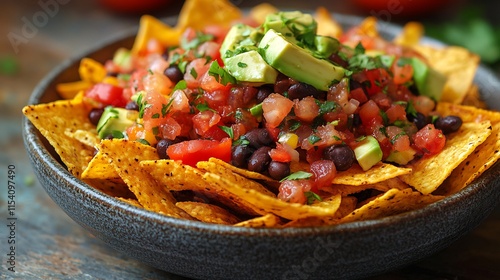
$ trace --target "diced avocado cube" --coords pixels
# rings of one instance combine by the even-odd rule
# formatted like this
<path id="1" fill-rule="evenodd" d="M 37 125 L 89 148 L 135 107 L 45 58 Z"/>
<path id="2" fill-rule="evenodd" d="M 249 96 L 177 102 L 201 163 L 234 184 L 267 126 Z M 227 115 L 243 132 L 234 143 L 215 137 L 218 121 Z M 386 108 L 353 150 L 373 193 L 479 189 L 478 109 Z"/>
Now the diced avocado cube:
<path id="1" fill-rule="evenodd" d="M 379 144 L 377 140 L 372 136 L 366 136 L 366 138 L 362 140 L 360 144 L 354 150 L 355 156 L 359 164 L 364 171 L 368 170 L 373 166 L 382 160 L 383 153 Z"/>
<path id="2" fill-rule="evenodd" d="M 413 77 L 416 87 L 419 92 L 419 94 L 427 96 L 438 102 L 441 98 L 444 86 L 447 80 L 447 77 L 432 68 L 420 59 L 415 57 L 410 59 L 410 62 L 413 68 Z"/>
<path id="3" fill-rule="evenodd" d="M 105 108 L 105 109 L 97 125 L 97 129 L 98 137 L 102 139 L 110 135 L 114 136 L 115 139 L 117 135 L 123 135 L 123 131 L 124 131 L 135 123 L 135 118 L 137 115 L 137 111 L 130 110 L 109 106 Z"/>
<path id="4" fill-rule="evenodd" d="M 311 14 L 305 14 L 299 11 L 284 11 L 280 12 L 267 15 L 266 19 L 263 25 L 264 29 L 264 33 L 272 29 L 281 34 L 289 40 L 294 43 L 300 38 L 306 34 L 316 34 L 317 30 L 317 23 L 314 19 Z"/>
<path id="5" fill-rule="evenodd" d="M 317 35 L 315 38 L 315 42 L 316 52 L 323 57 L 327 58 L 334 53 L 338 51 L 340 46 L 340 42 L 336 39 L 331 37 Z"/>
<path id="6" fill-rule="evenodd" d="M 345 69 L 335 65 L 326 60 L 320 59 L 315 57 L 308 51 L 286 40 L 282 35 L 271 29 L 267 31 L 258 46 L 260 54 L 267 63 L 282 73 L 298 81 L 309 84 L 320 90 L 326 91 L 334 81 L 339 81 L 344 77 Z"/>
<path id="7" fill-rule="evenodd" d="M 253 39 L 260 39 L 258 35 L 255 34 L 256 30 L 252 27 L 244 24 L 236 24 L 229 30 L 221 46 L 219 51 L 224 62 L 225 62 L 225 58 L 233 56 L 228 52 L 233 52 L 239 47 L 243 45 L 250 46 L 254 46 L 258 43 Z"/>
<path id="8" fill-rule="evenodd" d="M 417 152 L 413 149 L 411 148 L 405 151 L 392 151 L 386 159 L 386 161 L 396 163 L 400 165 L 405 165 L 412 160 L 413 160 L 416 153 Z"/>
<path id="9" fill-rule="evenodd" d="M 278 72 L 265 61 L 257 51 L 249 51 L 226 59 L 225 64 L 226 69 L 236 80 L 244 82 L 259 84 L 274 84 L 277 78 Z"/>

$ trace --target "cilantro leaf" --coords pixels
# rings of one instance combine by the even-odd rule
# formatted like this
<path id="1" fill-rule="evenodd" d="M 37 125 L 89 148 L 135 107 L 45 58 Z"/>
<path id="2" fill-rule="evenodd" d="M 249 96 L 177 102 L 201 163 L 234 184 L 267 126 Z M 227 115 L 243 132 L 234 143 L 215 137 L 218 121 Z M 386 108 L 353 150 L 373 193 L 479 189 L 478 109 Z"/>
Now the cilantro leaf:
<path id="1" fill-rule="evenodd" d="M 311 191 L 306 191 L 308 192 L 304 192 L 304 194 L 307 199 L 307 204 L 310 205 L 314 203 L 314 201 L 322 201 L 321 197 L 317 194 Z"/>
<path id="2" fill-rule="evenodd" d="M 234 133 L 232 127 L 224 126 L 219 126 L 219 128 L 225 132 L 232 140 L 234 136 Z"/>
<path id="3" fill-rule="evenodd" d="M 220 83 L 224 85 L 231 84 L 236 84 L 236 79 L 223 68 L 219 65 L 217 61 L 213 61 L 210 67 L 208 72 L 210 76 L 212 76 Z"/>
<path id="4" fill-rule="evenodd" d="M 286 180 L 294 180 L 307 179 L 311 177 L 312 177 L 313 174 L 308 172 L 302 171 L 298 171 L 296 172 L 291 174 L 280 180 L 280 182 L 282 182 Z"/>

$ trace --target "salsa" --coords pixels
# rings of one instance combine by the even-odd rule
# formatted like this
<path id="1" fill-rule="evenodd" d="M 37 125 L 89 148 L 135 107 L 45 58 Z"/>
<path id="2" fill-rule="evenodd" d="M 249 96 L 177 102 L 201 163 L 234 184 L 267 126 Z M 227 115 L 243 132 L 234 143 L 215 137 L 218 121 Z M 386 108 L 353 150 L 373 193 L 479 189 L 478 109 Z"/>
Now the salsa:
<path id="1" fill-rule="evenodd" d="M 211 157 L 219 158 L 237 167 L 264 174 L 280 182 L 278 198 L 291 202 L 307 203 L 315 199 L 317 192 L 330 185 L 336 174 L 359 164 L 365 171 L 381 161 L 401 165 L 439 153 L 444 147 L 447 134 L 459 130 L 462 120 L 455 116 L 441 117 L 434 113 L 441 84 L 427 73 L 432 70 L 416 52 L 372 36 L 364 35 L 360 29 L 355 27 L 339 38 L 334 38 L 316 35 L 315 23 L 302 14 L 292 16 L 282 11 L 278 16 L 294 34 L 289 36 L 268 34 L 276 25 L 272 22 L 263 25 L 241 24 L 240 32 L 217 26 L 210 26 L 201 31 L 188 28 L 182 35 L 179 46 L 165 46 L 153 39 L 148 42 L 147 49 L 135 56 L 121 49 L 105 65 L 106 75 L 116 78 L 114 84 L 97 83 L 85 92 L 85 100 L 95 108 L 88 116 L 95 125 L 103 117 L 106 107 L 122 108 L 130 112 L 128 122 L 121 122 L 122 126 L 101 138 L 125 138 L 155 147 L 160 158 L 179 160 L 192 166 Z M 288 44 L 279 49 L 273 43 L 262 47 L 262 40 L 283 40 Z M 293 165 L 300 162 L 308 164 L 308 169 L 294 173 Z M 256 65 L 262 67 L 258 74 L 266 73 L 259 81 L 252 80 Z M 313 72 L 316 67 L 331 67 L 335 73 Z M 297 57 L 308 58 L 291 67 Z M 320 81 L 326 80 L 328 84 L 311 82 L 311 76 Z M 286 59 L 270 58 L 277 52 Z M 428 88 L 430 82 L 435 88 Z"/>

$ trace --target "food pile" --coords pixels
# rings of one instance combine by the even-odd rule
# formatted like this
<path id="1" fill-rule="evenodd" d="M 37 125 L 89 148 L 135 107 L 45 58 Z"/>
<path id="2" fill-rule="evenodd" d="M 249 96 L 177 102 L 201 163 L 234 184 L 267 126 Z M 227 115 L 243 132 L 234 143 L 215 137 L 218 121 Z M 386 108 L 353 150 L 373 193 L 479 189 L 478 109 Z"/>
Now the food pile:
<path id="1" fill-rule="evenodd" d="M 332 225 L 354 221 L 379 218 L 423 207 L 461 190 L 496 162 L 499 156 L 500 113 L 472 106 L 482 106 L 477 87 L 472 83 L 478 63 L 478 57 L 458 47 L 435 48 L 418 44 L 422 31 L 419 23 L 409 23 L 394 40 L 388 41 L 378 34 L 375 18 L 367 18 L 357 26 L 344 31 L 327 10 L 319 8 L 314 15 L 295 11 L 280 11 L 269 4 L 258 5 L 245 15 L 227 0 L 212 1 L 187 0 L 184 5 L 176 26 L 172 27 L 150 16 L 143 16 L 133 48 L 119 48 L 107 62 L 84 57 L 79 68 L 80 80 L 59 84 L 56 89 L 64 99 L 50 103 L 25 106 L 23 112 L 48 140 L 70 172 L 76 177 L 107 194 L 142 208 L 174 217 L 228 225 L 255 227 L 290 227 Z"/>

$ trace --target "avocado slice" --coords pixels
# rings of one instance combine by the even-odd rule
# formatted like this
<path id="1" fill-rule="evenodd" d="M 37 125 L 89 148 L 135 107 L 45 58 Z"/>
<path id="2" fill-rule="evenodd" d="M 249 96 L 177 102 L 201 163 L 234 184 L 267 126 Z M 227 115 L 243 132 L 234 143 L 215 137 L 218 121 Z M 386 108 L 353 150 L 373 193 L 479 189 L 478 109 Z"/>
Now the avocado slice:
<path id="1" fill-rule="evenodd" d="M 109 135 L 113 135 L 114 138 L 123 138 L 123 131 L 124 131 L 135 123 L 135 118 L 137 115 L 137 111 L 129 110 L 122 108 L 109 106 L 105 108 L 103 113 L 97 125 L 97 130 L 98 136 L 101 140 Z"/>
<path id="2" fill-rule="evenodd" d="M 413 68 L 413 77 L 415 85 L 419 92 L 419 94 L 427 96 L 438 102 L 441 98 L 444 86 L 447 80 L 447 77 L 432 68 L 419 58 L 414 57 L 409 60 Z"/>
<path id="3" fill-rule="evenodd" d="M 223 42 L 222 43 L 219 51 L 222 59 L 225 63 L 225 59 L 231 57 L 235 55 L 249 50 L 253 50 L 257 49 L 256 45 L 263 35 L 260 31 L 250 26 L 241 23 L 233 26 L 228 32 Z"/>
<path id="4" fill-rule="evenodd" d="M 355 156 L 359 164 L 365 172 L 373 166 L 382 160 L 383 153 L 379 144 L 377 140 L 372 136 L 366 136 L 366 138 L 362 140 L 359 146 L 354 149 Z"/>
<path id="5" fill-rule="evenodd" d="M 226 59 L 225 64 L 226 69 L 236 80 L 256 84 L 274 84 L 278 75 L 278 73 L 274 68 L 267 64 L 261 56 L 257 51 L 249 51 Z"/>
<path id="6" fill-rule="evenodd" d="M 296 43 L 301 38 L 310 34 L 316 34 L 317 30 L 317 23 L 314 19 L 311 14 L 305 14 L 299 11 L 284 11 L 280 12 L 267 15 L 265 21 L 263 25 L 265 33 L 271 29 L 281 34 L 285 37 L 291 42 Z"/>
<path id="7" fill-rule="evenodd" d="M 345 69 L 335 65 L 325 60 L 314 57 L 310 52 L 287 40 L 284 36 L 270 28 L 265 34 L 258 46 L 259 52 L 267 63 L 282 73 L 294 79 L 311 85 L 320 90 L 326 91 L 334 81 L 339 81 L 344 77 Z"/>
<path id="8" fill-rule="evenodd" d="M 413 149 L 411 148 L 405 151 L 392 151 L 386 159 L 386 161 L 396 163 L 400 165 L 405 165 L 412 160 L 413 160 L 416 153 L 417 152 Z"/>

